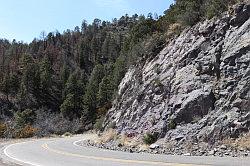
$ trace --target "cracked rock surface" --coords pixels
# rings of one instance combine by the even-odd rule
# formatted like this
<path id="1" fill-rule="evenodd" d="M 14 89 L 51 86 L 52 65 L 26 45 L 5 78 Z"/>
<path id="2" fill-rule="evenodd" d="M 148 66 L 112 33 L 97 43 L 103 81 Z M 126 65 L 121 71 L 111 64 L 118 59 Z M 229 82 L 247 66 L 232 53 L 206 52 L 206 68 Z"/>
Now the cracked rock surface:
<path id="1" fill-rule="evenodd" d="M 130 68 L 119 87 L 118 97 L 113 104 L 113 108 L 108 113 L 105 122 L 106 127 L 107 125 L 115 122 L 116 126 L 116 130 L 120 133 L 133 133 L 136 135 L 142 135 L 148 132 L 155 133 L 167 142 L 172 142 L 176 145 L 183 145 L 188 142 L 197 144 L 203 142 L 207 143 L 207 146 L 214 145 L 216 142 L 229 137 L 236 138 L 243 133 L 249 132 L 250 124 L 250 14 L 250 5 L 246 4 L 240 4 L 235 7 L 234 15 L 225 14 L 219 18 L 216 18 L 199 23 L 193 27 L 185 30 L 180 36 L 174 39 L 153 59 L 147 60 L 143 60 L 134 67 Z"/>

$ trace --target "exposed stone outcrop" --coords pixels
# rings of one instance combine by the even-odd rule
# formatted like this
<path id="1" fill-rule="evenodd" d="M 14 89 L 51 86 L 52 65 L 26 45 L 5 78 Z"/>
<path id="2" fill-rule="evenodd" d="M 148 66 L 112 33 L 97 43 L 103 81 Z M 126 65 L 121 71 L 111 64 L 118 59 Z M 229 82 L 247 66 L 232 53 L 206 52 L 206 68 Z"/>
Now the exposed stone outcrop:
<path id="1" fill-rule="evenodd" d="M 146 132 L 157 132 L 159 136 L 167 141 L 178 141 L 175 143 L 183 143 L 183 140 L 194 142 L 206 142 L 210 144 L 227 137 L 238 137 L 241 133 L 249 131 L 250 125 L 250 18 L 250 5 L 242 5 L 237 6 L 233 15 L 225 14 L 219 18 L 215 18 L 198 24 L 191 28 L 187 29 L 177 38 L 173 40 L 152 60 L 148 60 L 129 69 L 119 88 L 118 96 L 112 108 L 107 115 L 105 125 L 116 122 L 116 129 L 121 133 L 128 133 L 143 134 Z"/>

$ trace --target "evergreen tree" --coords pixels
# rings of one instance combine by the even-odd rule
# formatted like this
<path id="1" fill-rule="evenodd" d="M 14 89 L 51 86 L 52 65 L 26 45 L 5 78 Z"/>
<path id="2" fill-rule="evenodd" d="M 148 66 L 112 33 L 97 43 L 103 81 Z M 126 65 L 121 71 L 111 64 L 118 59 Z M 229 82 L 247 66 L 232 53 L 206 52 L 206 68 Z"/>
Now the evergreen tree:
<path id="1" fill-rule="evenodd" d="M 40 77 L 40 72 L 39 65 L 35 64 L 31 56 L 26 54 L 26 55 L 23 56 L 22 62 L 23 66 L 20 90 L 18 96 L 21 108 L 31 107 L 35 106 L 39 106 L 37 105 L 40 101 Z"/>
<path id="2" fill-rule="evenodd" d="M 18 76 L 15 74 L 11 74 L 10 77 L 9 85 L 10 87 L 10 93 L 13 97 L 14 96 L 17 94 L 20 87 L 19 83 L 20 85 L 20 82 Z"/>
<path id="3" fill-rule="evenodd" d="M 51 64 L 49 60 L 48 56 L 45 56 L 43 60 L 40 65 L 40 75 L 41 87 L 41 91 L 42 89 L 43 93 L 48 93 L 46 94 L 50 93 L 50 90 L 52 86 L 52 76 L 53 72 Z"/>
<path id="4" fill-rule="evenodd" d="M 65 88 L 67 82 L 70 75 L 70 71 L 69 67 L 65 64 L 64 64 L 60 74 L 60 78 L 62 85 L 63 88 Z"/>
<path id="5" fill-rule="evenodd" d="M 10 77 L 8 73 L 6 74 L 5 75 L 1 83 L 0 84 L 0 91 L 5 94 L 7 100 L 9 100 L 9 95 L 11 92 L 10 81 Z"/>
<path id="6" fill-rule="evenodd" d="M 119 20 L 115 19 L 111 22 L 95 19 L 92 25 L 88 25 L 85 19 L 82 23 L 81 28 L 77 27 L 73 30 L 66 30 L 61 34 L 58 32 L 51 32 L 47 35 L 43 32 L 40 39 L 35 39 L 29 44 L 15 41 L 11 42 L 5 39 L 0 39 L 0 91 L 3 96 L 8 99 L 12 99 L 8 102 L 18 101 L 12 104 L 11 109 L 18 110 L 32 109 L 36 110 L 41 108 L 52 110 L 55 114 L 61 112 L 65 117 L 70 119 L 77 118 L 83 118 L 87 121 L 94 121 L 97 114 L 101 116 L 110 108 L 111 104 L 112 98 L 125 74 L 127 68 L 134 64 L 139 59 L 143 60 L 154 57 L 164 46 L 166 40 L 165 33 L 168 39 L 179 34 L 185 27 L 194 25 L 199 21 L 219 15 L 228 8 L 231 4 L 235 4 L 236 0 L 176 0 L 165 13 L 164 16 L 154 17 L 151 13 L 147 16 L 134 14 L 131 18 L 129 15 L 122 16 Z M 76 72 L 71 73 L 71 70 Z"/>
<path id="7" fill-rule="evenodd" d="M 34 63 L 33 57 L 29 54 L 24 54 L 22 57 L 21 61 L 22 63 L 23 70 L 25 70 L 29 65 Z"/>
<path id="8" fill-rule="evenodd" d="M 122 56 L 120 56 L 116 61 L 114 65 L 114 69 L 112 74 L 113 76 L 113 80 L 112 78 L 113 83 L 112 83 L 116 89 L 117 89 L 122 79 L 125 75 L 127 69 L 126 68 L 125 58 Z"/>
<path id="9" fill-rule="evenodd" d="M 30 64 L 26 66 L 24 72 L 23 70 L 22 81 L 21 83 L 25 86 L 24 87 L 27 92 L 27 93 L 34 94 L 39 94 L 40 90 L 40 72 L 39 68 L 37 64 Z"/>
<path id="10" fill-rule="evenodd" d="M 25 125 L 32 125 L 34 122 L 36 118 L 36 116 L 35 112 L 29 109 L 27 109 L 21 112 L 20 111 L 15 114 L 15 118 L 16 126 L 14 127 L 21 128 L 25 127 Z"/>
<path id="11" fill-rule="evenodd" d="M 88 45 L 88 43 L 87 39 L 84 39 L 81 41 L 79 53 L 79 58 L 80 68 L 84 70 L 85 70 L 85 72 L 89 74 L 90 72 L 91 66 L 91 62 L 89 61 L 89 57 L 91 53 L 91 51 Z"/>
<path id="12" fill-rule="evenodd" d="M 91 41 L 92 59 L 94 63 L 94 64 L 98 64 L 100 62 L 100 58 L 98 57 L 99 47 L 98 41 L 96 37 L 93 37 Z"/>
<path id="13" fill-rule="evenodd" d="M 99 85 L 103 78 L 105 73 L 104 72 L 104 67 L 101 65 L 96 65 L 93 71 L 89 80 L 89 82 L 86 88 L 86 92 L 84 96 L 83 103 L 84 101 L 84 111 L 87 116 L 91 119 L 93 119 L 94 118 L 96 114 L 97 102 L 97 96 L 99 89 Z"/>
<path id="14" fill-rule="evenodd" d="M 229 4 L 230 0 L 226 2 L 223 0 L 209 0 L 206 4 L 205 9 L 206 7 L 206 16 L 208 19 L 212 19 L 211 18 L 220 14 L 222 14 L 222 12 L 226 11 L 226 10 L 228 6 L 228 2 Z"/>
<path id="15" fill-rule="evenodd" d="M 82 115 L 83 99 L 85 84 L 85 80 L 82 75 L 79 71 L 77 71 L 70 75 L 70 76 L 66 84 L 66 86 L 64 92 L 64 99 L 63 103 L 60 108 L 61 111 L 65 118 L 66 117 L 67 117 L 72 120 L 75 117 L 79 117 Z"/>
<path id="16" fill-rule="evenodd" d="M 75 116 L 76 110 L 75 99 L 74 101 L 75 97 L 74 94 L 68 94 L 63 102 L 64 103 L 60 106 L 60 110 L 63 116 L 66 117 L 67 117 L 72 120 Z M 79 109 L 78 111 L 80 111 Z"/>
<path id="17" fill-rule="evenodd" d="M 86 20 L 83 20 L 81 27 L 81 31 L 83 35 L 86 31 L 88 26 L 88 25 Z"/>
<path id="18" fill-rule="evenodd" d="M 110 76 L 105 76 L 102 80 L 102 81 L 99 86 L 98 99 L 98 103 L 99 107 L 103 106 L 110 102 L 111 102 L 113 96 L 114 90 L 114 85 L 112 83 Z"/>
<path id="19" fill-rule="evenodd" d="M 100 28 L 101 24 L 101 20 L 96 18 L 96 20 L 95 18 L 92 24 L 94 34 L 95 33 L 96 33 L 99 28 Z"/>
<path id="20" fill-rule="evenodd" d="M 119 53 L 120 51 L 116 41 L 114 40 L 116 39 L 111 38 L 109 44 L 109 56 L 108 57 L 110 63 L 111 61 L 113 64 L 119 55 Z"/>
<path id="21" fill-rule="evenodd" d="M 110 36 L 108 35 L 105 39 L 102 45 L 102 49 L 101 47 L 102 53 L 102 62 L 105 63 L 108 61 L 109 57 L 109 53 L 110 53 L 109 49 L 110 41 Z"/>

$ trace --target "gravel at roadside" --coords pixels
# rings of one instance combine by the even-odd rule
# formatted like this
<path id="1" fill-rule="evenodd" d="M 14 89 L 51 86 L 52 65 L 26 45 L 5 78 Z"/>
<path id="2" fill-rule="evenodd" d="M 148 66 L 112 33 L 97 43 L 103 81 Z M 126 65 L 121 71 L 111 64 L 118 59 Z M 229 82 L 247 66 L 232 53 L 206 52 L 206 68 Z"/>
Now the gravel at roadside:
<path id="1" fill-rule="evenodd" d="M 194 145 L 192 151 L 186 151 L 185 148 L 179 147 L 174 147 L 171 149 L 169 149 L 160 145 L 155 144 L 154 147 L 152 143 L 152 145 L 145 149 L 142 149 L 138 147 L 134 146 L 123 146 L 115 141 L 111 141 L 107 143 L 95 143 L 94 141 L 90 140 L 87 140 L 83 141 L 76 143 L 81 146 L 90 147 L 88 146 L 99 148 L 111 150 L 128 152 L 133 153 L 147 153 L 158 154 L 175 155 L 196 156 L 210 156 L 229 157 L 227 156 L 236 157 L 250 157 L 250 151 L 246 149 L 236 149 L 222 145 L 219 146 L 215 148 L 209 149 L 205 149 L 199 146 L 203 146 L 201 145 Z"/>

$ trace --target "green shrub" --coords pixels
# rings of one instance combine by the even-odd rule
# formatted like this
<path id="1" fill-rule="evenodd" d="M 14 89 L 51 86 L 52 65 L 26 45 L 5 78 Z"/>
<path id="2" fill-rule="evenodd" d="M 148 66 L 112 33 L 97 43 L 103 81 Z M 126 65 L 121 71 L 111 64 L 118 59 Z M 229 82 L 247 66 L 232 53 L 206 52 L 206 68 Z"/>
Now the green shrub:
<path id="1" fill-rule="evenodd" d="M 171 129 L 175 129 L 177 125 L 174 121 L 175 120 L 170 119 L 168 124 L 168 128 Z"/>
<path id="2" fill-rule="evenodd" d="M 155 143 L 157 140 L 157 134 L 153 133 L 155 134 L 147 133 L 143 136 L 143 142 L 148 145 Z"/>
<path id="3" fill-rule="evenodd" d="M 116 125 L 116 122 L 112 122 L 108 125 L 108 129 L 115 129 Z"/>
<path id="4" fill-rule="evenodd" d="M 154 68 L 154 72 L 157 74 L 160 74 L 161 72 L 161 70 L 158 63 Z"/>
<path id="5" fill-rule="evenodd" d="M 178 23 L 176 23 L 169 25 L 169 26 L 167 30 L 165 35 L 166 37 L 166 43 L 170 43 L 168 42 L 172 41 L 173 38 L 180 35 L 184 29 L 184 26 L 182 24 Z"/>
<path id="6" fill-rule="evenodd" d="M 101 131 L 103 127 L 102 126 L 103 123 L 105 118 L 103 117 L 99 118 L 101 119 L 97 119 L 95 124 L 94 125 L 94 129 L 97 131 Z"/>
<path id="7" fill-rule="evenodd" d="M 234 5 L 234 4 L 242 2 L 241 0 L 226 0 L 228 1 L 222 0 L 207 0 L 209 1 L 205 2 L 205 11 L 206 9 L 205 14 L 206 18 L 210 19 L 216 16 L 218 16 L 222 14 L 224 12 L 228 10 L 230 10 L 230 6 Z"/>
<path id="8" fill-rule="evenodd" d="M 20 111 L 15 114 L 15 119 L 16 127 L 19 128 L 23 128 L 27 125 L 32 125 L 36 118 L 36 116 L 35 112 L 29 109 L 27 109 L 21 112 Z"/>
<path id="9" fill-rule="evenodd" d="M 154 83 L 156 87 L 160 87 L 163 86 L 163 85 L 160 79 L 158 78 L 157 77 L 154 81 Z"/>
<path id="10" fill-rule="evenodd" d="M 73 135 L 69 132 L 67 132 L 63 134 L 63 136 L 68 137 L 69 137 Z"/>

